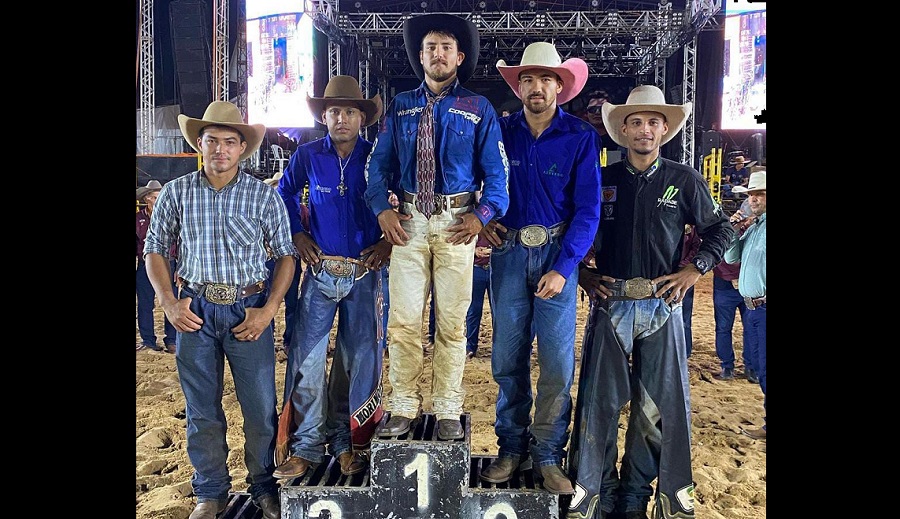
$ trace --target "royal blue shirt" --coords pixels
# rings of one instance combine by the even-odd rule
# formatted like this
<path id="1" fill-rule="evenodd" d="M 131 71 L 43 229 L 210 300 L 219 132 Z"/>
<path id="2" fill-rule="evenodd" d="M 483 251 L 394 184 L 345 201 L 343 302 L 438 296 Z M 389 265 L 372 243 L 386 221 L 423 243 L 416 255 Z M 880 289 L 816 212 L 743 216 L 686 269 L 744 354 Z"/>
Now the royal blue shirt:
<path id="1" fill-rule="evenodd" d="M 542 225 L 548 228 L 567 221 L 568 227 L 561 241 L 561 252 L 552 268 L 565 277 L 569 276 L 590 248 L 599 225 L 601 174 L 599 160 L 599 135 L 589 124 L 557 108 L 549 127 L 535 140 L 521 110 L 499 120 L 510 165 L 509 187 L 510 203 L 506 214 L 498 221 L 505 226 L 517 229 L 530 225 Z"/>
<path id="2" fill-rule="evenodd" d="M 435 192 L 447 195 L 482 190 L 482 197 L 474 212 L 483 224 L 505 213 L 509 203 L 508 182 L 508 164 L 496 111 L 487 99 L 464 88 L 456 81 L 450 88 L 450 93 L 433 107 L 436 169 Z M 391 190 L 402 197 L 404 190 L 413 194 L 417 191 L 416 170 L 416 150 L 419 119 L 427 103 L 426 93 L 427 85 L 423 82 L 417 89 L 400 93 L 392 101 L 380 126 L 366 170 L 368 185 L 365 198 L 375 215 L 391 208 L 386 191 Z"/>
<path id="3" fill-rule="evenodd" d="M 366 186 L 364 169 L 373 144 L 359 136 L 351 155 L 346 159 L 340 159 L 330 137 L 326 136 L 303 145 L 293 153 L 277 189 L 288 210 L 292 235 L 301 232 L 309 232 L 324 254 L 357 258 L 362 250 L 372 245 L 381 239 L 382 232 L 375 216 L 367 206 L 364 197 Z M 309 228 L 303 227 L 300 203 L 304 187 L 309 182 Z M 343 195 L 338 187 L 341 183 L 341 164 L 344 164 Z"/>

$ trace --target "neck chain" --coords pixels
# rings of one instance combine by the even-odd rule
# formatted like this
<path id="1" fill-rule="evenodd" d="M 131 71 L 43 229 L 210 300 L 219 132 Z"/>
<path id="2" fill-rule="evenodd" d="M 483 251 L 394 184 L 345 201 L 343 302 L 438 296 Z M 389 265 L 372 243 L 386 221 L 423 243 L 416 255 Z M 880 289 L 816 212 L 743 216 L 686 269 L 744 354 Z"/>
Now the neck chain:
<path id="1" fill-rule="evenodd" d="M 337 187 L 339 192 L 340 196 L 344 196 L 345 192 L 347 188 L 344 182 L 345 177 L 344 172 L 355 150 L 355 147 L 345 161 L 343 161 L 338 153 L 338 158 L 340 170 L 340 182 Z"/>

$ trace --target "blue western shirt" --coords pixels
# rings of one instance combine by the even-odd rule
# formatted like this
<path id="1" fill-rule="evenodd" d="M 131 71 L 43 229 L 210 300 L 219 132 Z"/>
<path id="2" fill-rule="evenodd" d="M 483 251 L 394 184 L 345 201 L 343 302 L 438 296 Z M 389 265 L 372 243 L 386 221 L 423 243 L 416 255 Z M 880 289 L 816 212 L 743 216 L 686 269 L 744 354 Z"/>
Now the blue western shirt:
<path id="1" fill-rule="evenodd" d="M 755 298 L 766 296 L 766 243 L 767 213 L 763 213 L 739 238 L 736 233 L 725 252 L 724 258 L 727 263 L 735 263 L 740 262 L 739 291 L 742 296 Z"/>
<path id="2" fill-rule="evenodd" d="M 277 189 L 287 208 L 290 220 L 292 234 L 308 231 L 325 254 L 358 258 L 361 251 L 380 240 L 382 232 L 375 216 L 367 206 L 364 197 L 366 186 L 364 168 L 373 144 L 359 136 L 351 155 L 346 159 L 340 159 L 330 137 L 326 136 L 301 146 L 293 154 Z M 304 227 L 301 220 L 300 199 L 306 182 L 309 182 L 309 229 Z M 344 164 L 344 191 L 343 196 L 338 187 L 341 183 L 341 168 Z"/>
<path id="3" fill-rule="evenodd" d="M 496 111 L 487 99 L 464 88 L 456 81 L 450 88 L 450 93 L 433 107 L 436 171 L 435 192 L 443 194 L 483 191 L 475 214 L 483 224 L 505 213 L 509 203 L 508 182 L 508 164 Z M 391 207 L 387 198 L 387 191 L 391 190 L 402 198 L 404 190 L 413 194 L 417 191 L 416 170 L 416 147 L 419 118 L 427 103 L 426 92 L 427 86 L 424 82 L 416 89 L 398 94 L 392 101 L 382 121 L 366 169 L 367 184 L 366 197 L 369 206 L 376 215 Z"/>
<path id="4" fill-rule="evenodd" d="M 552 268 L 566 278 L 571 274 L 591 246 L 599 224 L 601 173 L 599 161 L 599 135 L 589 124 L 557 107 L 550 125 L 537 139 L 533 137 L 522 110 L 500 119 L 506 152 L 510 162 L 510 203 L 506 214 L 498 221 L 505 226 L 517 229 L 530 225 L 542 225 L 548 228 L 562 222 L 568 222 L 569 226 L 561 241 L 561 251 Z"/>

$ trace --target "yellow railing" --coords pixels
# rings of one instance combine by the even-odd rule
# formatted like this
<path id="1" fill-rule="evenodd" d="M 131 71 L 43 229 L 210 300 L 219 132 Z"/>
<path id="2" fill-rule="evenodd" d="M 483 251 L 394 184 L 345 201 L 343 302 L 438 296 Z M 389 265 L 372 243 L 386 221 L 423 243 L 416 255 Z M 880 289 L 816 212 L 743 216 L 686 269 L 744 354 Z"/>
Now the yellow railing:
<path id="1" fill-rule="evenodd" d="M 714 148 L 709 155 L 703 157 L 703 175 L 708 184 L 712 196 L 716 203 L 721 203 L 721 186 L 722 170 L 723 148 Z"/>

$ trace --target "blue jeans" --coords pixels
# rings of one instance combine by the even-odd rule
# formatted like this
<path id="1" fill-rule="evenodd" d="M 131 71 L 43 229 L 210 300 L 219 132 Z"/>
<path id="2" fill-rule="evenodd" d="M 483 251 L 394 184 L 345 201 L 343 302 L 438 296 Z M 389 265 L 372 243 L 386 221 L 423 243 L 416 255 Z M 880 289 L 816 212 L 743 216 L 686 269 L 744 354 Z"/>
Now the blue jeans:
<path id="1" fill-rule="evenodd" d="M 692 314 L 694 298 L 694 288 L 692 285 L 685 293 L 682 303 L 683 321 L 685 333 L 686 356 L 690 357 L 692 350 Z"/>
<path id="2" fill-rule="evenodd" d="M 295 266 L 293 278 L 285 295 L 284 301 L 285 311 L 285 328 L 283 334 L 283 345 L 285 350 L 289 349 L 291 342 L 294 329 L 294 321 L 296 314 L 296 310 L 298 303 L 300 278 L 303 271 L 299 260 Z M 271 287 L 275 264 L 274 259 L 270 259 L 266 263 L 269 273 L 268 283 Z M 275 320 L 273 319 L 271 327 L 274 334 L 275 330 Z"/>
<path id="3" fill-rule="evenodd" d="M 732 333 L 735 319 L 735 310 L 739 311 L 743 325 L 743 350 L 742 355 L 745 369 L 749 368 L 757 373 L 756 358 L 757 342 L 755 337 L 750 334 L 746 325 L 747 309 L 742 297 L 737 289 L 733 287 L 732 282 L 713 276 L 713 294 L 715 329 L 715 339 L 716 353 L 719 359 L 722 369 L 735 369 L 735 356 Z"/>
<path id="4" fill-rule="evenodd" d="M 226 359 L 232 372 L 235 393 L 239 402 L 243 419 L 244 445 L 244 460 L 248 474 L 249 492 L 254 499 L 266 494 L 277 493 L 278 487 L 273 477 L 277 416 L 276 403 L 274 338 L 268 327 L 256 341 L 238 341 L 230 330 L 246 318 L 245 307 L 261 308 L 266 303 L 267 291 L 244 298 L 231 305 L 214 305 L 184 286 L 181 298 L 193 298 L 189 308 L 204 321 L 198 332 L 178 333 L 176 364 L 186 403 L 187 452 L 194 470 L 192 485 L 198 501 L 226 500 L 231 489 L 231 478 L 227 464 L 229 448 L 226 439 L 227 422 L 222 405 Z"/>
<path id="5" fill-rule="evenodd" d="M 140 260 L 137 265 L 136 276 L 137 314 L 138 328 L 143 344 L 154 349 L 158 349 L 155 331 L 154 309 L 155 303 L 155 292 L 147 274 L 145 261 Z M 175 345 L 177 331 L 164 315 L 164 330 L 165 336 L 163 340 L 165 345 Z M 173 260 L 169 262 L 173 273 L 175 272 L 175 261 Z"/>
<path id="6" fill-rule="evenodd" d="M 586 325 L 569 467 L 578 487 L 584 488 L 585 496 L 572 502 L 570 512 L 586 515 L 596 499 L 604 512 L 645 511 L 653 492 L 652 481 L 657 478 L 657 504 L 669 506 L 661 517 L 693 517 L 689 383 L 684 341 L 682 305 L 668 306 L 662 298 L 594 303 Z M 630 399 L 630 413 L 620 471 L 616 470 L 618 457 L 617 432 L 621 410 Z"/>
<path id="7" fill-rule="evenodd" d="M 294 342 L 288 352 L 289 368 L 286 373 L 285 387 L 294 408 L 296 428 L 291 436 L 291 454 L 319 464 L 324 458 L 326 443 L 332 455 L 337 456 L 353 447 L 367 449 L 382 412 L 382 397 L 381 384 L 383 344 L 378 328 L 384 323 L 377 312 L 381 301 L 377 296 L 383 285 L 380 273 L 370 272 L 357 281 L 354 277 L 336 277 L 326 271 L 308 267 L 303 278 L 297 312 L 305 318 L 295 321 Z M 330 374 L 326 373 L 328 343 L 336 313 L 338 321 L 335 355 Z M 361 267 L 354 265 L 354 272 Z"/>
<path id="8" fill-rule="evenodd" d="M 759 383 L 764 395 L 764 412 L 766 408 L 766 305 L 764 304 L 753 310 L 747 310 L 747 319 L 744 324 L 745 330 L 749 329 L 750 335 L 755 338 L 758 347 L 755 368 L 759 378 Z M 767 429 L 765 424 L 762 429 Z"/>
<path id="9" fill-rule="evenodd" d="M 466 319 L 467 352 L 476 354 L 479 341 L 480 326 L 483 312 L 484 300 L 485 293 L 487 292 L 490 300 L 490 280 L 491 272 L 489 264 L 487 268 L 474 264 L 473 272 L 472 300 L 469 307 Z"/>
<path id="10" fill-rule="evenodd" d="M 572 408 L 570 390 L 574 381 L 574 347 L 576 320 L 577 269 L 567 278 L 562 292 L 548 300 L 534 297 L 538 281 L 552 266 L 560 252 L 559 237 L 538 248 L 526 248 L 519 243 L 507 240 L 492 253 L 491 300 L 493 324 L 492 372 L 499 389 L 496 407 L 495 432 L 498 438 L 499 457 L 521 456 L 530 450 L 534 463 L 541 465 L 557 465 L 564 459 Z M 530 357 L 532 349 L 533 330 L 537 336 L 539 373 L 536 398 L 532 397 Z M 533 423 L 530 416 L 533 401 L 535 410 Z"/>

